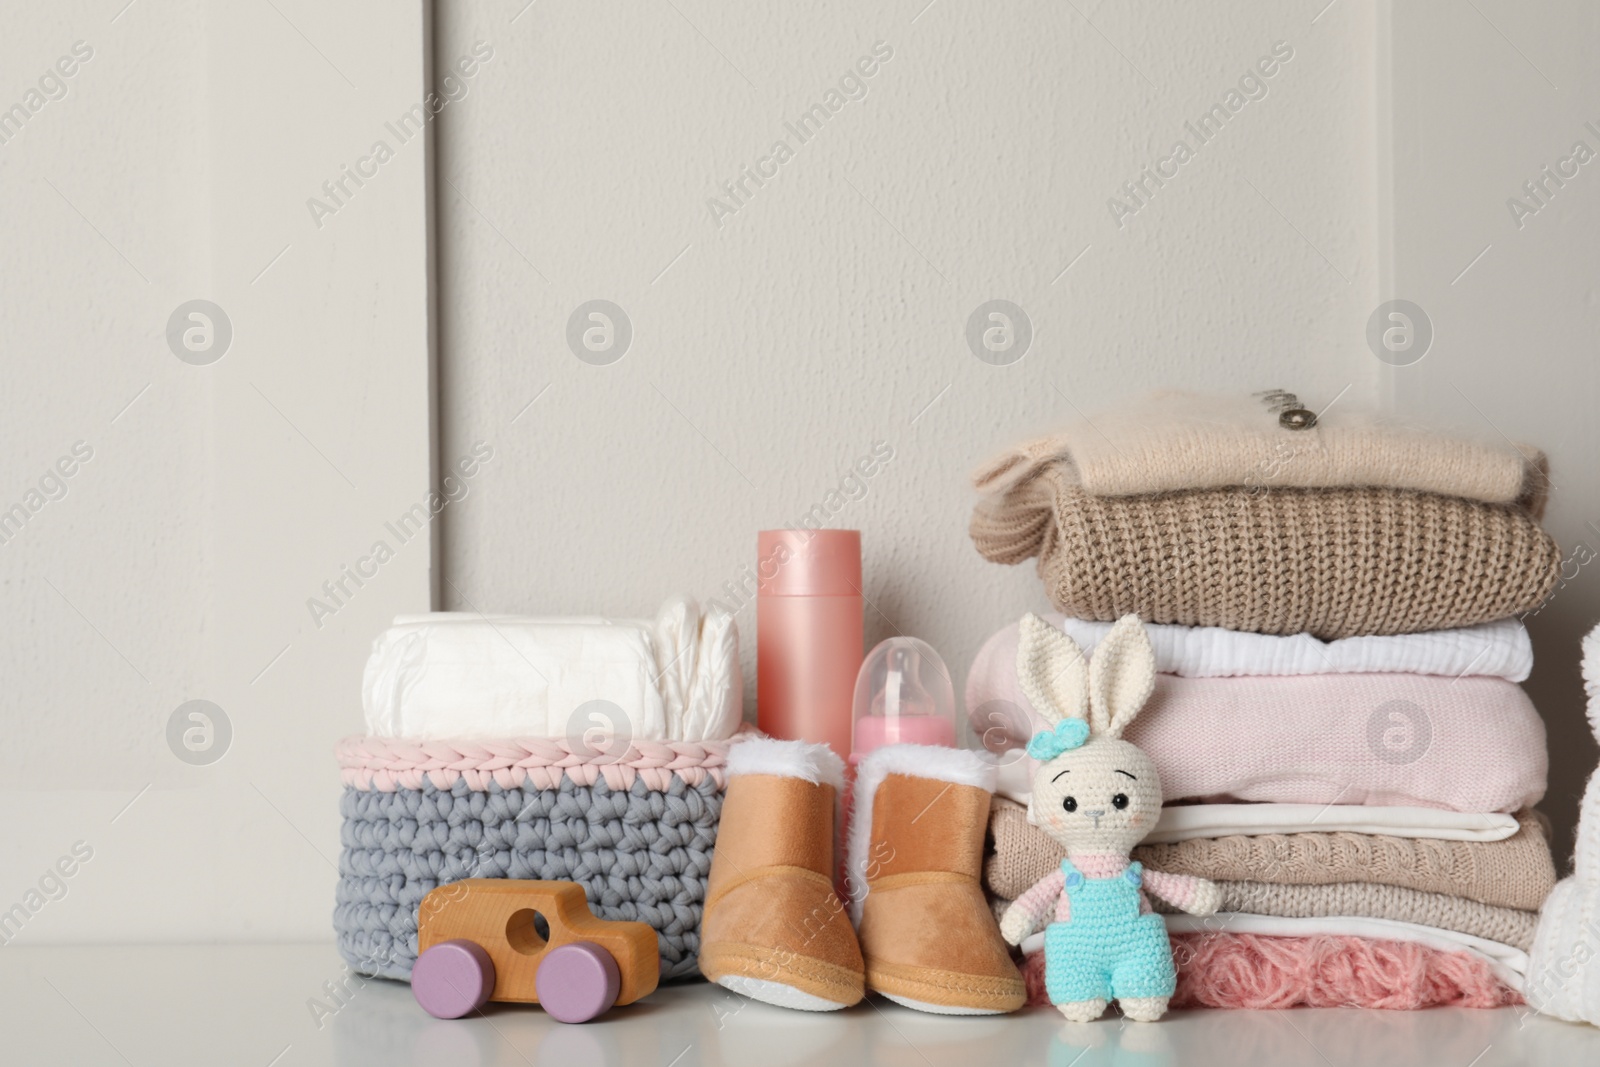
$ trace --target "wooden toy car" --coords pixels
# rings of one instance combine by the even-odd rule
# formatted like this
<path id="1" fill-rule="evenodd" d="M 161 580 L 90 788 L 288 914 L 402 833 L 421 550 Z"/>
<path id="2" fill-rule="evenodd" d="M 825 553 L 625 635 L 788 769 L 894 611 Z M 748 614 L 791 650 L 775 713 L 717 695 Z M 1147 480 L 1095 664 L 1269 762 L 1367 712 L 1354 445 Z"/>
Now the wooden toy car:
<path id="1" fill-rule="evenodd" d="M 459 1018 L 480 1009 L 488 1001 L 540 1004 L 553 1018 L 570 1023 L 589 1021 L 615 1005 L 626 1005 L 651 993 L 658 985 L 660 968 L 657 933 L 646 923 L 602 921 L 589 912 L 583 887 L 571 882 L 493 879 L 468 879 L 435 888 L 419 905 L 418 957 L 411 976 L 413 994 L 424 1009 L 438 1018 Z"/>

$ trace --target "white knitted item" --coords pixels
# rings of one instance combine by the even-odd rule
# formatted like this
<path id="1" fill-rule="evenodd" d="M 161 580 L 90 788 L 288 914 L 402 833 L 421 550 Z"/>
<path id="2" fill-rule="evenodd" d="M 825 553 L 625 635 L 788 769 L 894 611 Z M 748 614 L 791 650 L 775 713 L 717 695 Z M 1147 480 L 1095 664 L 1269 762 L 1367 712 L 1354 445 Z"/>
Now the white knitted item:
<path id="1" fill-rule="evenodd" d="M 1386 673 L 1414 673 L 1455 678 L 1465 676 L 1499 677 L 1516 683 L 1527 680 L 1533 660 L 1531 641 L 1524 625 L 1514 617 L 1473 626 L 1391 636 L 1355 636 L 1325 642 L 1305 633 L 1275 635 L 1244 632 L 1214 626 L 1144 625 L 1156 656 L 1156 672 L 1194 678 Z M 990 635 L 974 658 L 966 685 L 968 711 L 971 715 L 1002 685 L 1009 687 L 1014 679 L 1020 623 L 1013 623 Z M 1088 657 L 1114 624 L 1068 617 L 1055 612 L 1042 617 L 1071 636 Z M 993 723 L 979 724 L 980 733 Z"/>
<path id="2" fill-rule="evenodd" d="M 1558 883 L 1544 905 L 1530 956 L 1530 967 L 1526 995 L 1534 1010 L 1570 1021 L 1600 1025 L 1600 921 L 1600 770 L 1590 778 L 1583 796 L 1574 855 L 1574 874 Z M 1583 640 L 1583 673 L 1588 699 L 1588 721 L 1596 737 L 1600 741 L 1600 626 Z"/>
<path id="3" fill-rule="evenodd" d="M 871 837 L 875 794 L 890 773 L 976 787 L 993 792 L 996 769 L 991 757 L 971 750 L 912 744 L 896 744 L 873 750 L 862 762 L 857 771 L 852 795 L 853 803 L 847 846 L 847 874 L 852 921 L 859 925 L 868 888 L 868 872 L 871 861 Z"/>

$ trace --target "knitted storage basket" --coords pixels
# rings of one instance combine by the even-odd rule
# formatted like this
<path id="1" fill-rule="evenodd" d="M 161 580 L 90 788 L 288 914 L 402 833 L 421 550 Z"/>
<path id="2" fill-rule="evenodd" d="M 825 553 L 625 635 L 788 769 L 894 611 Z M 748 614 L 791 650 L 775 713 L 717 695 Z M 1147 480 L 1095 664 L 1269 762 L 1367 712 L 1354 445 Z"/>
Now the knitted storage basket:
<path id="1" fill-rule="evenodd" d="M 422 741 L 356 736 L 336 746 L 343 779 L 340 873 L 334 918 L 339 950 L 349 965 L 365 974 L 408 980 L 416 958 L 418 905 L 428 892 L 441 885 L 467 878 L 563 880 L 583 885 L 591 911 L 600 919 L 643 921 L 657 930 L 663 979 L 696 974 L 700 918 L 721 804 L 728 742 L 633 742 L 623 755 L 587 752 L 580 743 L 557 738 L 492 741 Z"/>

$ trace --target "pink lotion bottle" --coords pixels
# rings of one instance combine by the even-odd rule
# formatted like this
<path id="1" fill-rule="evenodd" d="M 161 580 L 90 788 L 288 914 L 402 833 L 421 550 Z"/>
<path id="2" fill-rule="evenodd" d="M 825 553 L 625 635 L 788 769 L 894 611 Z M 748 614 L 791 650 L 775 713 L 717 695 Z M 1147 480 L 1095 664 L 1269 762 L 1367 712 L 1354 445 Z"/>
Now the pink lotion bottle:
<path id="1" fill-rule="evenodd" d="M 852 748 L 852 698 L 864 651 L 861 549 L 859 530 L 761 530 L 758 539 L 757 652 L 758 728 L 776 738 L 828 744 L 842 759 L 848 759 Z"/>

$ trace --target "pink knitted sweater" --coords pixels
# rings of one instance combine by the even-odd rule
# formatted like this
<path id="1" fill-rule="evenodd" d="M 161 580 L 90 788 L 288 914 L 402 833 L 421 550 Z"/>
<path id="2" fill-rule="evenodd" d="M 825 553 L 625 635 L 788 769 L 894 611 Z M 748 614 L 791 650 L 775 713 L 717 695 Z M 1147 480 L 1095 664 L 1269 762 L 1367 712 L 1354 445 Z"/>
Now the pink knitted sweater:
<path id="1" fill-rule="evenodd" d="M 1166 801 L 1196 799 L 1318 804 L 1423 806 L 1465 812 L 1512 812 L 1535 805 L 1545 793 L 1548 762 L 1543 721 L 1519 686 L 1501 679 L 1393 674 L 1315 675 L 1291 677 L 1188 678 L 1158 674 L 1152 696 L 1125 736 L 1156 761 Z M 980 653 L 967 686 L 969 714 L 992 752 L 1007 738 L 1018 749 L 1047 723 L 1032 710 L 1011 669 Z M 1004 756 L 1033 764 L 1018 750 Z M 1007 777 L 1031 780 L 1031 771 Z"/>

